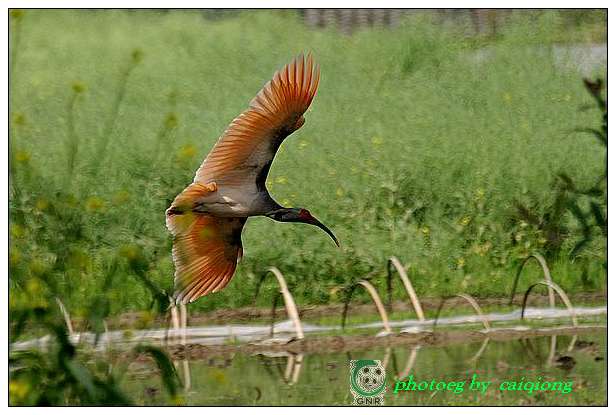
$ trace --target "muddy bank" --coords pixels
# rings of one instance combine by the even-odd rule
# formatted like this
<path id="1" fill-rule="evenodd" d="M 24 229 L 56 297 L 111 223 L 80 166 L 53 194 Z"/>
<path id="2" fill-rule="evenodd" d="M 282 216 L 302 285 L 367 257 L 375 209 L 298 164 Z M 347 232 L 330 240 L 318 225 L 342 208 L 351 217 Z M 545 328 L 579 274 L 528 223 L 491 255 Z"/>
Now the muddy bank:
<path id="1" fill-rule="evenodd" d="M 268 341 L 256 343 L 237 345 L 216 345 L 208 346 L 199 344 L 179 345 L 168 346 L 169 353 L 176 359 L 200 360 L 214 356 L 225 356 L 237 353 L 260 354 L 270 355 L 278 353 L 283 354 L 306 354 L 330 352 L 350 352 L 356 350 L 362 350 L 377 347 L 412 346 L 445 346 L 464 343 L 482 342 L 487 338 L 491 341 L 504 342 L 520 339 L 550 336 L 591 334 L 606 333 L 608 327 L 601 325 L 575 327 L 569 326 L 535 329 L 501 329 L 487 332 L 458 330 L 399 334 L 379 337 L 373 336 L 342 336 L 310 337 L 300 340 L 286 339 L 280 339 L 276 342 Z"/>

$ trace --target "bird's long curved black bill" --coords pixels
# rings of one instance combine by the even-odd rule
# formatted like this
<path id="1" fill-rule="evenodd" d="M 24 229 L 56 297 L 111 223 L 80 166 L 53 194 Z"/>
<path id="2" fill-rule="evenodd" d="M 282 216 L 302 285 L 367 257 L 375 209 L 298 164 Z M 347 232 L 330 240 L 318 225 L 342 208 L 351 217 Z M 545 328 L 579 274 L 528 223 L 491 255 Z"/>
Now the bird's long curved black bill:
<path id="1" fill-rule="evenodd" d="M 318 227 L 327 233 L 332 239 L 339 248 L 341 246 L 340 245 L 336 237 L 331 230 L 318 220 L 316 218 L 312 217 L 309 223 Z"/>

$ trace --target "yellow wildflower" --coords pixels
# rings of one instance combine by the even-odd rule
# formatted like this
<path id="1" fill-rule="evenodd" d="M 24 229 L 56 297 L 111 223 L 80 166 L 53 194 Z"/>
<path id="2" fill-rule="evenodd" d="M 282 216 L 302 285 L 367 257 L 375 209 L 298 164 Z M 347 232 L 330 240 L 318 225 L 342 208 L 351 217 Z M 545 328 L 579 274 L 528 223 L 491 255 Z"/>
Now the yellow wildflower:
<path id="1" fill-rule="evenodd" d="M 461 257 L 457 259 L 457 267 L 460 268 L 464 267 L 465 263 L 465 259 L 462 257 Z"/>
<path id="2" fill-rule="evenodd" d="M 13 114 L 13 121 L 14 125 L 18 125 L 21 126 L 25 125 L 25 117 L 23 113 L 19 112 Z"/>
<path id="3" fill-rule="evenodd" d="M 114 195 L 113 200 L 112 200 L 114 205 L 120 205 L 126 202 L 130 199 L 130 194 L 129 192 L 125 190 L 121 190 Z"/>
<path id="4" fill-rule="evenodd" d="M 119 252 L 120 256 L 122 256 L 130 260 L 136 259 L 139 255 L 140 254 L 140 250 L 138 246 L 133 244 L 128 244 L 130 245 L 124 245 L 120 248 Z"/>
<path id="5" fill-rule="evenodd" d="M 22 237 L 24 234 L 24 230 L 22 226 L 18 224 L 11 224 L 10 229 L 11 236 L 18 238 Z"/>
<path id="6" fill-rule="evenodd" d="M 212 378 L 218 383 L 220 384 L 224 384 L 228 383 L 228 380 L 224 372 L 220 370 L 214 370 L 212 374 Z"/>
<path id="7" fill-rule="evenodd" d="M 32 274 L 35 275 L 40 275 L 44 274 L 47 269 L 47 264 L 43 261 L 39 259 L 34 259 L 29 265 L 29 269 Z"/>
<path id="8" fill-rule="evenodd" d="M 178 158 L 181 160 L 191 159 L 192 158 L 196 155 L 197 151 L 196 147 L 191 144 L 187 144 L 180 148 L 178 152 Z"/>
<path id="9" fill-rule="evenodd" d="M 23 400 L 28 394 L 30 390 L 30 384 L 19 380 L 11 380 L 9 383 L 9 393 L 10 397 L 19 400 Z"/>
<path id="10" fill-rule="evenodd" d="M 32 278 L 27 281 L 26 286 L 26 290 L 29 295 L 35 295 L 41 292 L 41 286 L 39 280 L 36 278 Z"/>
<path id="11" fill-rule="evenodd" d="M 24 11 L 20 9 L 13 9 L 11 10 L 10 11 L 10 17 L 16 20 L 18 20 L 22 18 L 24 14 Z"/>
<path id="12" fill-rule="evenodd" d="M 20 251 L 15 248 L 11 248 L 9 260 L 10 261 L 10 265 L 14 267 L 15 266 L 21 261 L 22 256 Z"/>
<path id="13" fill-rule="evenodd" d="M 49 205 L 49 203 L 46 199 L 42 198 L 41 198 L 37 200 L 35 206 L 37 210 L 42 211 L 46 210 Z"/>
<path id="14" fill-rule="evenodd" d="M 91 196 L 93 197 L 89 197 L 86 201 L 86 210 L 90 212 L 94 212 L 103 209 L 104 205 L 104 201 L 100 198 L 96 196 Z"/>
<path id="15" fill-rule="evenodd" d="M 31 158 L 30 153 L 29 153 L 26 151 L 21 150 L 16 152 L 15 157 L 16 161 L 20 163 L 25 163 L 29 162 Z"/>

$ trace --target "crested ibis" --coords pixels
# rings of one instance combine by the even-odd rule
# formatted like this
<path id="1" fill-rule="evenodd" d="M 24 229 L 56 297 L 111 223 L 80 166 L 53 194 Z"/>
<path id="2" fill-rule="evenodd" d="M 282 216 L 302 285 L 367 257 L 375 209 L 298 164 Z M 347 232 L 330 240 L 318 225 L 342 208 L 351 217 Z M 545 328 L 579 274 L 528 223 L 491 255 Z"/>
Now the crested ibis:
<path id="1" fill-rule="evenodd" d="M 178 195 L 166 212 L 166 226 L 173 236 L 173 247 L 175 303 L 182 306 L 210 293 L 220 291 L 229 283 L 242 256 L 241 232 L 249 216 L 265 216 L 280 222 L 301 222 L 317 226 L 327 233 L 339 247 L 338 242 L 332 231 L 303 208 L 283 207 L 272 198 L 266 187 L 266 179 L 276 153 L 285 138 L 301 127 L 305 121 L 304 115 L 316 94 L 320 75 L 319 68 L 310 54 L 305 58 L 301 55 L 278 71 L 251 101 L 248 108 L 232 121 L 207 156 L 197 172 L 193 182 Z"/>

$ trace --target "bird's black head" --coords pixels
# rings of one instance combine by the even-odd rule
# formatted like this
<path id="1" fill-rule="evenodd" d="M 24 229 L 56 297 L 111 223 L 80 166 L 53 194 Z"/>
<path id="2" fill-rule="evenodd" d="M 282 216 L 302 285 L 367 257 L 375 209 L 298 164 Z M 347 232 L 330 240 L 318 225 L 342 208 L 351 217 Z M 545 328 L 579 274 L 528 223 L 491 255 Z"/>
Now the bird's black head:
<path id="1" fill-rule="evenodd" d="M 308 210 L 303 208 L 279 208 L 266 214 L 267 217 L 280 222 L 298 222 L 310 224 L 319 227 L 331 237 L 339 248 L 340 245 L 333 232 L 318 220 L 312 216 Z"/>

